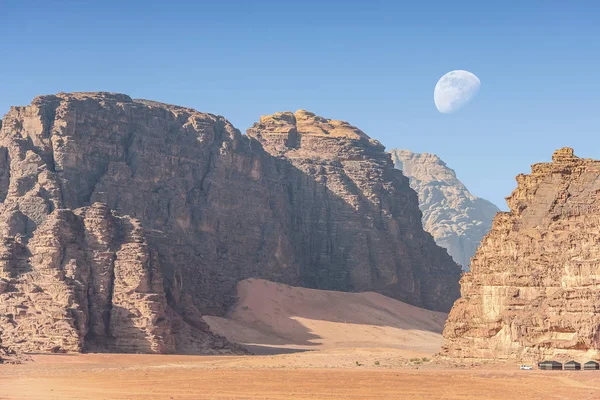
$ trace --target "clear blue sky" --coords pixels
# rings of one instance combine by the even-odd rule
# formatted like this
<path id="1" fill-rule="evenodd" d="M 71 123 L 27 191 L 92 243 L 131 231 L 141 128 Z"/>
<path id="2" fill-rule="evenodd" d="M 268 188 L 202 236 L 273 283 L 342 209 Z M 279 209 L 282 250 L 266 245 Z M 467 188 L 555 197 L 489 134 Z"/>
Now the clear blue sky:
<path id="1" fill-rule="evenodd" d="M 325 117 L 348 120 L 390 148 L 436 153 L 448 163 L 472 192 L 505 208 L 504 199 L 515 187 L 514 175 L 528 171 L 531 163 L 549 160 L 553 149 L 571 145 L 579 156 L 600 158 L 600 1 L 533 0 L 509 1 L 325 1 L 232 1 L 184 1 L 0 0 L 0 115 L 8 111 L 10 105 L 27 105 L 35 95 L 66 91 L 116 91 L 143 98 L 189 106 L 202 111 L 224 115 L 243 132 L 262 115 L 284 110 L 308 109 Z M 476 74 L 483 82 L 478 97 L 464 109 L 452 115 L 439 114 L 433 103 L 433 88 L 441 75 L 453 69 L 466 69 Z"/>

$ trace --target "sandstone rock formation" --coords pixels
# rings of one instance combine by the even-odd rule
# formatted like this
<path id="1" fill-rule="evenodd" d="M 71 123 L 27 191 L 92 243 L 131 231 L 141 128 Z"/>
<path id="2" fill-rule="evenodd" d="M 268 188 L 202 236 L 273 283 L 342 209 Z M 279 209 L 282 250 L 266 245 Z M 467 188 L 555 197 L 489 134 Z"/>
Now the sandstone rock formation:
<path id="1" fill-rule="evenodd" d="M 174 352 L 174 341 L 166 314 L 166 302 L 161 274 L 156 253 L 149 248 L 139 222 L 128 217 L 118 217 L 103 204 L 95 203 L 88 207 L 74 210 L 58 209 L 45 218 L 29 238 L 20 234 L 5 237 L 1 247 L 0 274 L 4 277 L 5 286 L 0 303 L 0 320 L 3 330 L 4 343 L 24 351 L 62 352 L 83 350 L 123 352 Z M 19 211 L 15 211 L 4 222 L 7 230 L 13 218 L 23 218 Z"/>
<path id="2" fill-rule="evenodd" d="M 452 258 L 466 270 L 468 270 L 470 261 L 481 241 L 492 225 L 492 221 L 499 208 L 490 202 L 472 195 L 455 174 L 437 155 L 425 153 L 414 153 L 407 150 L 394 150 L 389 151 L 396 166 L 410 179 L 410 186 L 418 193 L 419 201 L 419 206 L 423 214 L 423 225 L 426 231 L 430 232 L 438 245 L 447 249 Z"/>
<path id="3" fill-rule="evenodd" d="M 29 107 L 13 107 L 3 120 L 0 132 L 0 326 L 5 343 L 16 349 L 41 351 L 204 352 L 237 350 L 224 339 L 211 334 L 202 317 L 203 313 L 222 315 L 235 300 L 236 282 L 253 276 L 296 285 L 343 290 L 376 290 L 413 304 L 447 311 L 458 294 L 459 269 L 421 228 L 416 196 L 380 145 L 352 126 L 302 113 L 305 124 L 295 127 L 296 116 L 284 112 L 285 124 L 270 123 L 278 118 L 267 118 L 251 130 L 251 138 L 242 135 L 223 117 L 111 93 L 77 93 L 37 97 Z"/>
<path id="4" fill-rule="evenodd" d="M 482 242 L 471 264 L 471 271 L 463 276 L 461 283 L 461 297 L 454 305 L 444 330 L 445 343 L 442 355 L 460 358 L 541 359 L 547 357 L 576 357 L 581 360 L 600 357 L 600 235 L 600 161 L 577 158 L 569 147 L 555 151 L 551 163 L 533 164 L 531 174 L 517 176 L 518 187 L 507 199 L 511 212 L 499 213 L 494 220 L 492 229 Z"/>
<path id="5" fill-rule="evenodd" d="M 247 132 L 248 136 L 260 142 L 268 152 L 279 160 L 280 181 L 287 181 L 288 202 L 292 207 L 292 243 L 303 250 L 295 257 L 301 264 L 299 280 L 300 286 L 341 291 L 377 291 L 388 296 L 428 309 L 448 311 L 456 297 L 454 282 L 460 271 L 445 251 L 436 245 L 429 235 L 422 228 L 417 196 L 402 173 L 394 168 L 389 156 L 379 142 L 370 138 L 362 131 L 346 122 L 327 119 L 301 109 L 295 113 L 283 112 L 263 117 Z"/>
<path id="6" fill-rule="evenodd" d="M 9 363 L 14 360 L 16 361 L 16 356 L 15 352 L 6 347 L 2 345 L 1 332 L 0 333 L 0 364 Z"/>

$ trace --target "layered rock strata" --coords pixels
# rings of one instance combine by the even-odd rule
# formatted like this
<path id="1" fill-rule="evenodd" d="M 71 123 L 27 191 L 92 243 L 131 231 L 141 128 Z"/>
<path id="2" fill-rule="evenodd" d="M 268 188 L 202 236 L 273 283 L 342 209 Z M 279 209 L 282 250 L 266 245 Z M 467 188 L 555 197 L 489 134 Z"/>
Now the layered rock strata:
<path id="1" fill-rule="evenodd" d="M 518 187 L 507 200 L 511 212 L 499 213 L 494 220 L 492 229 L 482 242 L 471 264 L 471 271 L 463 276 L 461 283 L 461 297 L 454 305 L 444 330 L 445 342 L 442 354 L 448 357 L 494 359 L 542 359 L 548 357 L 587 359 L 600 357 L 600 184 L 600 161 L 575 157 L 571 148 L 564 148 L 555 152 L 550 163 L 533 164 L 531 174 L 517 176 Z"/>
<path id="2" fill-rule="evenodd" d="M 295 113 L 283 112 L 263 117 L 246 133 L 262 144 L 266 151 L 278 159 L 280 180 L 287 183 L 288 202 L 291 206 L 293 243 L 302 250 L 295 255 L 301 266 L 299 282 L 302 286 L 333 290 L 352 291 L 376 291 L 397 299 L 434 310 L 448 310 L 457 296 L 457 287 L 453 285 L 460 271 L 447 255 L 422 228 L 417 196 L 409 186 L 407 178 L 394 168 L 389 155 L 384 152 L 384 146 L 347 122 L 327 119 L 301 109 Z"/>
<path id="3" fill-rule="evenodd" d="M 437 244 L 446 249 L 453 258 L 464 270 L 468 270 L 470 261 L 485 234 L 490 230 L 493 218 L 499 210 L 495 205 L 484 199 L 472 195 L 462 182 L 457 179 L 455 172 L 451 169 L 436 154 L 422 153 L 414 153 L 407 150 L 395 150 L 389 151 L 397 169 L 402 170 L 403 174 L 409 178 L 411 187 L 418 193 L 419 201 L 419 206 L 423 214 L 422 222 L 425 230 L 432 234 Z"/>
<path id="4" fill-rule="evenodd" d="M 160 353 L 174 351 L 174 342 L 165 310 L 166 304 L 161 274 L 156 255 L 147 245 L 139 221 L 126 217 L 118 217 L 102 204 L 96 203 L 89 207 L 72 210 L 55 210 L 39 225 L 29 240 L 25 236 L 10 237 L 0 244 L 0 273 L 5 284 L 0 303 L 0 322 L 3 328 L 2 338 L 5 345 L 25 351 L 63 352 L 69 351 L 155 352 Z"/>
<path id="5" fill-rule="evenodd" d="M 5 344 L 28 351 L 208 352 L 237 350 L 223 339 L 211 334 L 201 317 L 204 313 L 222 315 L 234 301 L 237 281 L 253 277 L 302 286 L 342 290 L 376 290 L 408 302 L 436 310 L 448 310 L 458 294 L 459 268 L 421 227 L 416 195 L 400 172 L 394 169 L 382 146 L 349 124 L 326 120 L 308 113 L 284 113 L 288 127 L 270 123 L 278 118 L 266 117 L 244 137 L 225 118 L 184 108 L 107 93 L 76 93 L 37 97 L 28 107 L 13 107 L 2 122 L 0 133 L 0 279 L 0 328 Z"/>

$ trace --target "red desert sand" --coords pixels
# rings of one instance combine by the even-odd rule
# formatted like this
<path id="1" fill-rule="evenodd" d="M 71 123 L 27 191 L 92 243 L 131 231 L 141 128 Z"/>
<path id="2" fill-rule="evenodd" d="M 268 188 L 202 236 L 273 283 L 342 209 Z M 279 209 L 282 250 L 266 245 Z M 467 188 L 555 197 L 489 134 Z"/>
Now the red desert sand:
<path id="1" fill-rule="evenodd" d="M 441 331 L 445 314 L 420 309 L 374 293 L 344 293 L 296 288 L 255 279 L 242 281 L 238 287 L 239 301 L 226 318 L 205 317 L 214 330 L 264 355 L 252 356 L 117 355 L 111 354 L 57 355 L 35 355 L 32 362 L 21 365 L 0 365 L 0 399 L 216 399 L 279 399 L 383 399 L 600 399 L 600 371 L 522 371 L 512 364 L 459 367 L 448 362 L 432 361 L 441 343 Z"/>

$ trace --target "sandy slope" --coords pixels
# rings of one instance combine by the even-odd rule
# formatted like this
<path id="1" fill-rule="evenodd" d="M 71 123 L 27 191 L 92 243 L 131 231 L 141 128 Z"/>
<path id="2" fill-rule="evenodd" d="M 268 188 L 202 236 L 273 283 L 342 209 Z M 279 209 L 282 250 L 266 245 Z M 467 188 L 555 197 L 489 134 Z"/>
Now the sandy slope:
<path id="1" fill-rule="evenodd" d="M 447 314 L 424 310 L 373 292 L 359 293 L 349 293 L 299 288 L 257 279 L 249 279 L 239 283 L 237 288 L 239 301 L 226 318 L 205 317 L 211 329 L 233 341 L 246 345 L 252 351 L 259 354 L 283 353 L 298 350 L 315 350 L 349 348 L 389 348 L 402 349 L 419 354 L 431 354 L 438 350 L 442 342 L 441 333 Z"/>

